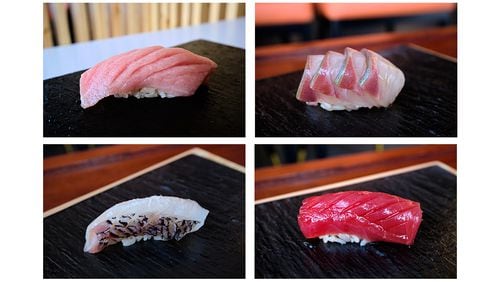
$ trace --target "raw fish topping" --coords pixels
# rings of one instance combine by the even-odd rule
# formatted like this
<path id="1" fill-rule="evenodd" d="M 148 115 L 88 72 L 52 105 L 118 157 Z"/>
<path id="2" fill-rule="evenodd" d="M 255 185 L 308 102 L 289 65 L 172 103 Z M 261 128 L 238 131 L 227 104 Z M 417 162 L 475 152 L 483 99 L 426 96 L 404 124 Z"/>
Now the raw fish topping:
<path id="1" fill-rule="evenodd" d="M 309 105 L 319 105 L 326 110 L 354 110 L 364 107 L 387 107 L 394 102 L 404 85 L 405 77 L 401 70 L 380 55 L 367 49 L 359 51 L 351 48 L 346 48 L 343 54 L 330 51 L 323 55 L 316 55 L 308 56 L 301 82 L 297 91 L 296 98 L 300 101 L 305 102 Z"/>
<path id="2" fill-rule="evenodd" d="M 107 96 L 124 97 L 133 96 L 137 98 L 166 97 L 192 96 L 200 85 L 208 80 L 208 76 L 215 70 L 217 64 L 209 59 L 181 48 L 166 48 L 159 46 L 145 47 L 114 56 L 96 65 L 82 74 L 80 80 L 80 89 L 81 107 L 86 108 L 93 106 L 99 101 Z"/>
<path id="3" fill-rule="evenodd" d="M 152 197 L 129 200 L 115 205 L 107 210 L 98 217 L 87 227 L 86 236 L 86 242 L 84 248 L 85 252 L 95 253 L 99 252 L 106 247 L 121 242 L 125 246 L 133 245 L 136 241 L 152 239 L 165 241 L 173 239 L 179 240 L 189 233 L 197 231 L 203 226 L 209 211 L 203 208 L 196 202 L 192 200 L 174 197 L 160 196 L 152 196 Z"/>
<path id="4" fill-rule="evenodd" d="M 392 195 L 379 192 L 355 191 L 348 191 L 311 197 L 304 200 L 298 214 L 298 225 L 306 238 L 319 238 L 326 242 L 335 242 L 343 244 L 349 242 L 364 244 L 370 242 L 382 241 L 409 245 L 413 244 L 422 219 L 422 211 L 419 203 Z"/>

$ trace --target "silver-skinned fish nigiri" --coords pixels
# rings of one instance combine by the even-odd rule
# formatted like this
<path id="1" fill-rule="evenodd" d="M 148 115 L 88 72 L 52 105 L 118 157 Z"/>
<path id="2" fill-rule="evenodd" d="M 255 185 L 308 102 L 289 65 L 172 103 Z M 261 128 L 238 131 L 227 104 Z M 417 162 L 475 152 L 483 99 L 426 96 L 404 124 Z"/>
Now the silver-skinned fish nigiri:
<path id="1" fill-rule="evenodd" d="M 346 48 L 343 54 L 330 51 L 323 55 L 314 55 L 308 56 L 304 72 L 296 96 L 298 100 L 314 106 L 319 105 L 324 109 L 329 111 L 338 110 L 356 110 L 363 107 L 387 107 L 392 104 L 404 86 L 405 78 L 403 72 L 386 59 L 374 52 L 367 49 L 357 50 L 350 48 Z"/>

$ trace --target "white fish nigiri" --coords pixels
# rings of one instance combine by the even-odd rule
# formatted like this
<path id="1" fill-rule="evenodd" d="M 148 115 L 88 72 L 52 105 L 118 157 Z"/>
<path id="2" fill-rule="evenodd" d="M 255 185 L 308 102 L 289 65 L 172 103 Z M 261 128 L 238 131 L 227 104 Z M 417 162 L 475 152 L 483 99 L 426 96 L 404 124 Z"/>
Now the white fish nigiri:
<path id="1" fill-rule="evenodd" d="M 200 206 L 196 201 L 176 197 L 160 196 L 153 196 L 145 198 L 135 199 L 119 203 L 108 209 L 88 225 L 85 236 L 86 242 L 84 248 L 84 252 L 96 253 L 108 246 L 120 242 L 125 246 L 131 245 L 138 241 L 151 239 L 167 241 L 172 239 L 179 240 L 187 234 L 198 230 L 203 226 L 209 211 Z"/>
<path id="2" fill-rule="evenodd" d="M 343 54 L 330 51 L 323 55 L 316 55 L 308 56 L 303 76 L 296 95 L 298 100 L 314 106 L 319 105 L 324 109 L 329 111 L 336 110 L 356 110 L 363 107 L 387 107 L 392 104 L 404 86 L 405 78 L 403 72 L 390 62 L 375 52 L 365 49 L 360 51 L 350 48 L 346 48 Z"/>

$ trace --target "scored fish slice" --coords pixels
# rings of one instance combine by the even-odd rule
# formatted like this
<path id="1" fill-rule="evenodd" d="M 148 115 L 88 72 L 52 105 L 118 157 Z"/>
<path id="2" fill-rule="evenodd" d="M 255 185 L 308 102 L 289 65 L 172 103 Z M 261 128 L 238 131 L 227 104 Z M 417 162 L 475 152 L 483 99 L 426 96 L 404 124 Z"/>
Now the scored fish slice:
<path id="1" fill-rule="evenodd" d="M 86 108 L 93 106 L 102 99 L 109 96 L 122 97 L 134 96 L 138 98 L 161 97 L 176 97 L 193 95 L 202 83 L 206 82 L 209 75 L 216 69 L 217 64 L 210 59 L 200 56 L 182 48 L 166 48 L 159 46 L 154 46 L 145 48 L 133 50 L 110 58 L 96 65 L 82 74 L 80 80 L 80 91 L 81 107 Z"/>
<path id="2" fill-rule="evenodd" d="M 320 55 L 309 56 L 300 85 L 297 91 L 296 98 L 310 105 L 319 105 L 326 110 L 354 110 L 365 107 L 369 108 L 376 107 L 387 107 L 392 104 L 404 86 L 405 78 L 403 72 L 386 59 L 374 52 L 367 49 L 357 50 L 345 47 L 344 54 L 328 51 L 321 59 L 321 63 L 311 62 L 312 58 L 319 61 Z"/>
<path id="3" fill-rule="evenodd" d="M 347 191 L 314 196 L 303 200 L 297 219 L 300 229 L 306 238 L 319 238 L 326 242 L 335 242 L 343 244 L 353 242 L 363 245 L 370 242 L 382 241 L 409 245 L 413 244 L 422 219 L 422 211 L 419 203 L 389 194 L 379 192 L 357 191 Z"/>

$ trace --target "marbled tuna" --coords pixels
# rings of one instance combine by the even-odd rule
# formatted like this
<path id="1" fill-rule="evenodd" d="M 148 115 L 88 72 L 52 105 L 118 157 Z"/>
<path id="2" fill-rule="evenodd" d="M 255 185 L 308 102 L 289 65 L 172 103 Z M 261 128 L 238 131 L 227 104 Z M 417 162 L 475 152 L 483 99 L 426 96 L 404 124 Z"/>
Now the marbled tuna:
<path id="1" fill-rule="evenodd" d="M 82 74 L 80 80 L 80 91 L 81 107 L 86 108 L 93 106 L 99 101 L 107 96 L 124 97 L 133 96 L 137 98 L 164 97 L 192 96 L 202 83 L 206 82 L 209 75 L 216 69 L 217 64 L 208 58 L 195 54 L 182 48 L 165 48 L 161 46 L 153 46 L 134 50 L 114 56 L 99 63 Z"/>

